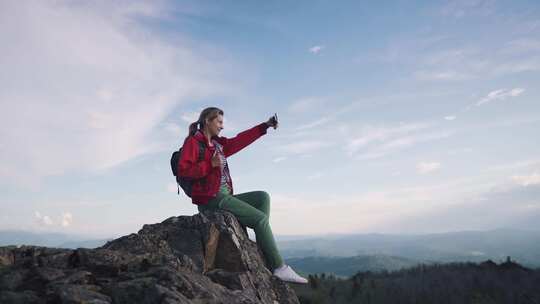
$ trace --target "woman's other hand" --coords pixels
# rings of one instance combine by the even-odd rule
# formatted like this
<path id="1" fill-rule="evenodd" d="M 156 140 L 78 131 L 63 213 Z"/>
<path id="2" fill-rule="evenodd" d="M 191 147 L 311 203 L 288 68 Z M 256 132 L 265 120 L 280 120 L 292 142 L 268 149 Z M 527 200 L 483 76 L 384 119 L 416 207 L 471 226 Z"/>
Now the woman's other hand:
<path id="1" fill-rule="evenodd" d="M 211 160 L 212 166 L 213 167 L 221 167 L 222 163 L 220 156 L 217 154 L 217 150 L 215 150 Z"/>

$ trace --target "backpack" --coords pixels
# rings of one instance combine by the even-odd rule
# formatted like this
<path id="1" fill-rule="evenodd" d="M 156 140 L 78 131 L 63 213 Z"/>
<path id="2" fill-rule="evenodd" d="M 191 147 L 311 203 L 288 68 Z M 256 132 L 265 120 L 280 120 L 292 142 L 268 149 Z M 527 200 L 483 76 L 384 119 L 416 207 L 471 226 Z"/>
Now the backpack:
<path id="1" fill-rule="evenodd" d="M 192 187 L 193 181 L 195 180 L 179 176 L 178 172 L 177 172 L 182 150 L 182 146 L 178 151 L 173 152 L 170 160 L 172 172 L 176 178 L 177 184 L 178 194 L 180 194 L 178 185 L 183 189 L 183 190 L 187 196 L 191 197 Z M 205 148 L 205 144 L 201 142 L 197 142 L 199 143 L 199 152 L 198 163 L 204 159 Z"/>

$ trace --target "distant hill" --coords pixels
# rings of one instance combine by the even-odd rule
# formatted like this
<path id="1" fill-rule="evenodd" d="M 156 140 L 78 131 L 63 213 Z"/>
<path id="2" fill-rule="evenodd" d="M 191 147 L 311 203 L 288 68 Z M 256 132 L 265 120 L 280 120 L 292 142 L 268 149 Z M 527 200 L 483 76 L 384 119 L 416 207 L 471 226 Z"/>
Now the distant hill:
<path id="1" fill-rule="evenodd" d="M 373 265 L 402 265 L 395 259 L 400 259 L 406 266 L 409 261 L 415 261 L 427 263 L 442 263 L 466 261 L 477 262 L 489 259 L 499 262 L 510 256 L 520 263 L 528 267 L 540 267 L 540 232 L 508 229 L 500 229 L 489 231 L 469 231 L 416 235 L 365 234 L 329 236 L 320 237 L 316 236 L 276 236 L 281 254 L 287 260 L 310 257 L 356 257 L 377 256 L 378 261 L 371 261 Z M 92 239 L 86 236 L 64 234 L 58 233 L 37 233 L 13 230 L 0 231 L 0 246 L 13 245 L 30 245 L 63 248 L 94 248 L 104 245 L 109 239 Z M 337 266 L 337 260 L 327 262 Z"/>
<path id="2" fill-rule="evenodd" d="M 17 245 L 29 245 L 72 249 L 79 248 L 95 248 L 104 245 L 109 239 L 88 239 L 88 237 L 58 233 L 37 233 L 25 231 L 11 230 L 0 231 L 0 246 Z"/>
<path id="3" fill-rule="evenodd" d="M 412 267 L 420 263 L 420 261 L 398 257 L 379 255 L 363 255 L 365 256 L 345 257 L 316 257 L 294 258 L 286 259 L 286 263 L 292 266 L 296 271 L 305 275 L 310 274 L 318 274 L 322 273 L 333 274 L 337 276 L 348 277 L 360 271 L 393 271 Z"/>
<path id="4" fill-rule="evenodd" d="M 468 231 L 417 235 L 362 234 L 330 237 L 314 237 L 309 239 L 278 241 L 278 245 L 284 258 L 288 259 L 312 256 L 343 257 L 373 255 L 379 255 L 399 257 L 412 260 L 443 263 L 465 261 L 477 262 L 489 259 L 497 261 L 502 261 L 509 255 L 520 263 L 529 267 L 540 267 L 540 231 L 513 230 L 509 229 L 499 229 L 490 231 Z"/>

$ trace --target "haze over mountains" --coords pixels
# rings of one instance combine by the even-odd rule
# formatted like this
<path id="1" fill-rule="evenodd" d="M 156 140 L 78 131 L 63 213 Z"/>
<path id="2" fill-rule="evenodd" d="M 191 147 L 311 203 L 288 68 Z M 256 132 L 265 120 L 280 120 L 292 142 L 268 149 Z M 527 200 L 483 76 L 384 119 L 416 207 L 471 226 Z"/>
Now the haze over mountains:
<path id="1" fill-rule="evenodd" d="M 346 236 L 340 236 L 332 238 L 318 238 L 279 242 L 280 249 L 285 258 L 295 258 L 311 256 L 346 257 L 365 255 L 379 255 L 392 256 L 426 262 L 479 261 L 490 259 L 501 261 L 510 255 L 515 260 L 530 267 L 540 267 L 540 231 L 529 230 L 497 229 L 489 231 L 466 231 L 418 235 L 363 234 Z"/>
<path id="2" fill-rule="evenodd" d="M 364 234 L 327 236 L 276 236 L 280 250 L 284 258 L 301 264 L 316 260 L 310 259 L 304 261 L 300 259 L 305 258 L 318 257 L 333 258 L 325 260 L 318 259 L 315 263 L 341 264 L 340 257 L 356 257 L 352 264 L 356 264 L 360 261 L 370 261 L 370 266 L 364 269 L 373 269 L 384 268 L 389 270 L 418 263 L 465 261 L 472 261 L 476 262 L 491 259 L 495 261 L 503 261 L 508 256 L 522 264 L 531 267 L 540 267 L 540 231 L 528 230 L 499 229 L 488 231 L 469 231 L 416 235 Z M 11 245 L 33 245 L 64 248 L 93 248 L 103 245 L 108 239 L 89 239 L 82 236 L 53 233 L 36 233 L 21 231 L 0 231 L 0 246 Z"/>
<path id="3" fill-rule="evenodd" d="M 84 236 L 59 233 L 40 233 L 16 230 L 5 230 L 0 232 L 0 246 L 15 245 L 28 245 L 74 249 L 77 248 L 93 248 L 104 245 L 107 241 L 113 238 L 105 239 L 92 239 Z"/>

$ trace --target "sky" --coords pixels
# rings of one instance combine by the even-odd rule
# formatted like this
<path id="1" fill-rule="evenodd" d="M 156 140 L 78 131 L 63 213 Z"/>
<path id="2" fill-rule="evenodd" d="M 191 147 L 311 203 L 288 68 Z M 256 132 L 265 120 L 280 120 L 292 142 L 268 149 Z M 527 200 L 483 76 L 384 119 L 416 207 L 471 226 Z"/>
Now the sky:
<path id="1" fill-rule="evenodd" d="M 0 1 L 0 229 L 66 233 L 97 237 L 115 237 L 138 231 L 144 224 L 155 223 L 172 216 L 197 214 L 196 207 L 186 195 L 179 195 L 169 162 L 171 153 L 182 145 L 188 126 L 206 106 L 217 106 L 225 111 L 222 136 L 231 137 L 278 114 L 280 125 L 228 160 L 236 193 L 263 190 L 271 194 L 271 226 L 276 235 L 322 235 L 364 233 L 423 233 L 510 228 L 539 230 L 540 208 L 540 2 L 532 1 L 313 1 L 23 1 Z"/>

